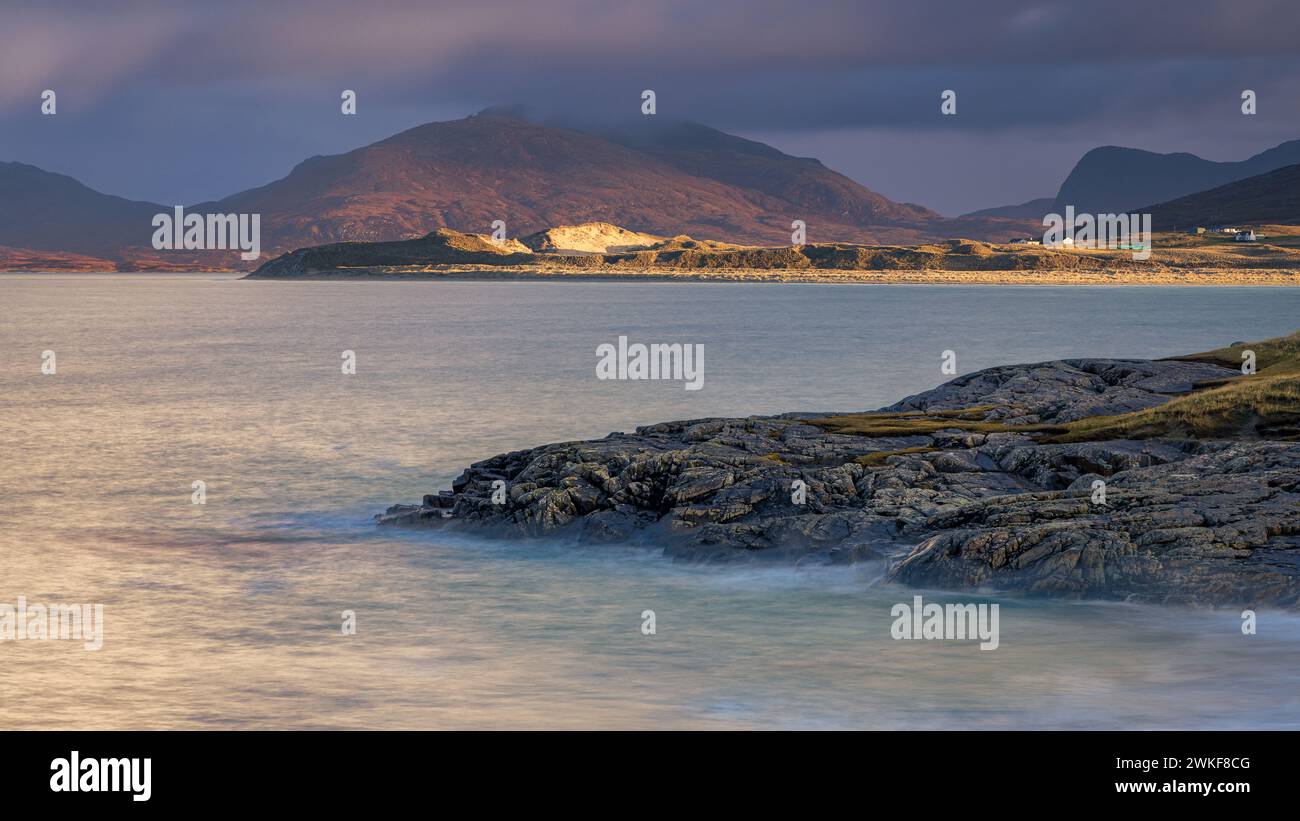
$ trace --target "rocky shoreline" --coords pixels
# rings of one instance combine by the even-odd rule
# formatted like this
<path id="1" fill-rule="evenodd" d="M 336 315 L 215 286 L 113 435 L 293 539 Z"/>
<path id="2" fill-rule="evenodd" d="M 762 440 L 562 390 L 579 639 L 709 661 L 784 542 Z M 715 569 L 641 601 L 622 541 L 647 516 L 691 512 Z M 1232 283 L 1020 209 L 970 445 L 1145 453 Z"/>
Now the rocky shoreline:
<path id="1" fill-rule="evenodd" d="M 695 561 L 882 562 L 887 580 L 915 587 L 1233 607 L 1300 607 L 1300 442 L 1262 438 L 1255 432 L 1227 438 L 1180 437 L 1075 441 L 1059 435 L 1079 420 L 1139 412 L 1211 384 L 1243 378 L 1239 372 L 1208 361 L 1079 359 L 996 368 L 969 374 L 869 415 L 806 414 L 668 422 L 589 441 L 559 443 L 499 455 L 470 466 L 447 490 L 426 496 L 419 505 L 395 505 L 375 519 L 383 526 L 456 528 L 499 537 L 571 536 L 584 543 L 653 543 L 674 559 Z"/>

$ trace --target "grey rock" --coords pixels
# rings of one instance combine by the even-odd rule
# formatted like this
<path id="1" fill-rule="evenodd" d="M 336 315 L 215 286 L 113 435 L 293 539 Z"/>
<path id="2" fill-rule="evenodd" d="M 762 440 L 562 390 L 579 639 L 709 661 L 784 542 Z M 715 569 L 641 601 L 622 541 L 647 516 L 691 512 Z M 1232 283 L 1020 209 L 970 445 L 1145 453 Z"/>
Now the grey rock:
<path id="1" fill-rule="evenodd" d="M 824 414 L 670 421 L 592 441 L 559 443 L 499 455 L 472 465 L 445 491 L 425 496 L 421 505 L 395 505 L 376 519 L 385 526 L 457 528 L 513 538 L 572 534 L 585 543 L 655 543 L 673 560 L 714 562 L 765 559 L 793 562 L 886 561 L 890 581 L 928 587 L 1022 591 L 1026 594 L 1239 606 L 1269 605 L 1300 608 L 1300 443 L 1271 441 L 1112 441 L 1048 445 L 1019 432 L 970 433 L 956 428 L 909 436 L 871 437 L 831 433 L 811 423 Z M 964 376 L 890 407 L 900 413 L 982 407 L 984 419 L 1051 423 L 1157 405 L 1202 380 L 1220 380 L 1237 372 L 1189 362 L 1081 359 L 994 369 Z M 911 449 L 925 452 L 891 454 L 880 464 L 858 462 L 860 456 Z M 491 503 L 492 481 L 507 482 L 506 504 Z M 1092 503 L 1092 483 L 1106 482 L 1106 504 Z M 796 479 L 807 487 L 803 505 L 791 499 Z"/>
<path id="2" fill-rule="evenodd" d="M 891 578 L 901 582 L 966 589 L 987 586 L 1074 597 L 1127 598 L 1146 601 L 1297 607 L 1300 590 L 1300 444 L 1280 442 L 1242 442 L 1177 461 L 1120 471 L 1107 478 L 1106 504 L 1097 506 L 1081 488 L 982 500 L 928 520 L 919 531 L 930 534 L 891 570 Z"/>
<path id="3" fill-rule="evenodd" d="M 1091 416 L 1124 413 L 1163 404 L 1170 396 L 1190 391 L 1198 383 L 1231 377 L 1239 373 L 1216 365 L 1170 360 L 1069 359 L 1043 363 L 997 367 L 960 376 L 936 388 L 901 400 L 885 410 L 898 411 L 930 411 L 995 406 L 984 414 L 986 420 L 1014 420 L 1030 423 L 1068 422 Z"/>

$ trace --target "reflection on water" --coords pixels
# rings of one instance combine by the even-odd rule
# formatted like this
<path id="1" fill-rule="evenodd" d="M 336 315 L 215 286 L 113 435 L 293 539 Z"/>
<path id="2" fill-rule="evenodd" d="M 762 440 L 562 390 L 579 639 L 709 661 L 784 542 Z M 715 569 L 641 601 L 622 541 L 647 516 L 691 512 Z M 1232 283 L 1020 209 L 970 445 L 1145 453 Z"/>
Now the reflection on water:
<path id="1" fill-rule="evenodd" d="M 725 568 L 676 565 L 645 549 L 490 541 L 375 530 L 371 514 L 444 486 L 466 463 L 502 451 L 547 441 L 595 436 L 665 419 L 806 409 L 864 409 L 936 384 L 940 351 L 956 349 L 961 372 L 999 363 L 1078 355 L 1164 355 L 1289 332 L 1300 307 L 1298 291 L 811 286 L 396 283 L 250 283 L 212 276 L 0 276 L 0 601 L 102 602 L 106 621 L 104 649 L 86 653 L 79 642 L 0 642 L 3 727 L 1119 727 L 1300 727 L 1300 617 L 1265 612 L 1257 637 L 1241 636 L 1239 614 L 1001 599 L 1001 646 L 983 653 L 974 642 L 893 642 L 889 608 L 913 593 L 878 584 L 879 568 Z M 704 391 L 686 393 L 678 383 L 605 383 L 594 378 L 595 347 L 620 335 L 709 347 Z M 40 375 L 40 353 L 57 351 L 58 374 Z M 340 374 L 341 351 L 357 351 L 357 375 Z M 342 636 L 340 613 L 357 612 L 357 636 Z M 189 503 L 194 479 L 207 483 L 207 504 Z M 642 636 L 640 613 L 656 612 L 657 634 Z"/>

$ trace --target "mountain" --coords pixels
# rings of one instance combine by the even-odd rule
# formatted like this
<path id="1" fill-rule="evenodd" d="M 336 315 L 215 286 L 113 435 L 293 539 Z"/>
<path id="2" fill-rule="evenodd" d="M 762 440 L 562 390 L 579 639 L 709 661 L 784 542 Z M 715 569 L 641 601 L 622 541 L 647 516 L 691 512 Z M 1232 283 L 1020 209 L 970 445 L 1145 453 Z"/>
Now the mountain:
<path id="1" fill-rule="evenodd" d="M 1146 204 L 1167 202 L 1184 196 L 1255 176 L 1300 162 L 1300 140 L 1292 140 L 1242 161 L 1234 162 L 1213 162 L 1188 153 L 1160 154 L 1142 150 L 1109 146 L 1091 150 L 1082 157 L 1063 183 L 1056 197 L 1054 211 L 1062 214 L 1066 205 L 1073 205 L 1078 213 L 1110 213 L 1133 212 Z"/>
<path id="2" fill-rule="evenodd" d="M 1300 224 L 1300 163 L 1145 208 L 1140 211 L 1152 213 L 1153 230 L 1187 230 L 1198 226 L 1209 227 L 1221 225 Z"/>
<path id="3" fill-rule="evenodd" d="M 961 218 L 990 217 L 997 217 L 1041 221 L 1044 216 L 1054 211 L 1056 199 L 1048 197 L 1035 199 L 1016 205 L 1012 205 L 982 209 L 966 214 Z"/>
<path id="4" fill-rule="evenodd" d="M 144 201 L 135 201 L 95 191 L 71 177 L 17 162 L 0 162 L 0 270 L 126 270 L 190 271 L 241 268 L 238 252 L 216 251 L 169 252 L 152 249 L 153 215 L 172 212 L 172 207 Z"/>
<path id="5" fill-rule="evenodd" d="M 61 251 L 90 256 L 116 256 L 123 247 L 137 244 L 149 247 L 152 233 L 151 220 L 154 214 L 170 209 L 152 203 L 128 200 L 98 192 L 69 177 L 17 162 L 0 162 L 0 245 L 36 250 Z"/>
<path id="6" fill-rule="evenodd" d="M 508 236 L 519 237 L 560 225 L 606 221 L 639 233 L 751 244 L 789 244 L 794 219 L 806 222 L 808 240 L 911 244 L 959 235 L 1000 241 L 1027 231 L 1024 223 L 990 216 L 948 220 L 921 206 L 894 202 L 813 160 L 789 156 L 769 146 L 692 123 L 649 123 L 602 131 L 535 122 L 497 108 L 459 120 L 426 124 L 340 155 L 311 157 L 280 180 L 214 201 L 187 206 L 187 213 L 260 213 L 262 258 L 299 248 L 345 241 L 392 241 L 422 237 L 441 228 L 488 234 L 497 219 L 506 222 Z M 17 163 L 0 165 L 0 245 L 107 258 L 119 268 L 257 267 L 232 252 L 154 251 L 151 246 L 153 215 L 171 210 L 170 206 L 131 201 L 93 191 L 70 178 Z"/>
<path id="7" fill-rule="evenodd" d="M 762 143 L 734 136 L 696 123 L 676 122 L 663 125 L 655 123 L 604 133 L 612 140 L 657 158 L 694 177 L 710 179 L 764 197 L 770 197 L 794 205 L 794 214 L 807 213 L 830 217 L 838 223 L 857 226 L 908 225 L 943 219 L 940 214 L 918 205 L 897 203 L 826 167 L 817 159 L 792 157 Z"/>
<path id="8" fill-rule="evenodd" d="M 418 237 L 440 228 L 489 233 L 494 220 L 504 220 L 510 236 L 521 236 L 557 225 L 603 221 L 649 234 L 682 234 L 752 243 L 789 242 L 792 220 L 803 219 L 812 237 L 861 240 L 902 238 L 940 216 L 924 208 L 896 204 L 814 161 L 791 157 L 769 147 L 700 126 L 646 129 L 649 136 L 624 133 L 621 139 L 533 121 L 494 109 L 461 120 L 426 124 L 343 155 L 311 158 L 283 179 L 194 209 L 263 213 L 264 248 L 281 249 L 348 240 L 374 241 Z"/>

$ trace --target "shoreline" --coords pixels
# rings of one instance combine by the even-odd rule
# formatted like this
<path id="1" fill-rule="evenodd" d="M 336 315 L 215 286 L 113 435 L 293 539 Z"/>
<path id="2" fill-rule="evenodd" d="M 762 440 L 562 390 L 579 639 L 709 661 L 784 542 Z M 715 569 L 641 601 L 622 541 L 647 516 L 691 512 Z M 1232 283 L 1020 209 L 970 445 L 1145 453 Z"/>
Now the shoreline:
<path id="1" fill-rule="evenodd" d="M 1086 272 L 1053 270 L 1035 271 L 863 270 L 848 271 L 819 269 L 787 270 L 755 269 L 666 269 L 648 273 L 595 273 L 580 269 L 528 270 L 459 266 L 443 268 L 407 270 L 372 268 L 285 275 L 247 274 L 240 280 L 384 281 L 545 282 L 678 282 L 800 284 L 852 284 L 1033 285 L 1217 287 L 1300 287 L 1300 271 L 1281 269 L 1206 269 L 1202 271 L 1123 271 Z"/>
<path id="2" fill-rule="evenodd" d="M 257 275 L 242 271 L 124 271 L 22 270 L 0 271 L 0 276 L 20 277 L 143 276 L 209 277 L 232 281 L 399 282 L 511 283 L 521 282 L 625 284 L 662 283 L 676 284 L 867 285 L 1052 287 L 1108 287 L 1227 288 L 1240 287 L 1287 288 L 1300 286 L 1300 271 L 1278 270 L 1251 271 L 1244 277 L 1241 269 L 1223 271 L 1142 273 L 1120 271 L 1092 274 L 1076 272 L 940 271 L 794 271 L 748 270 L 702 271 L 694 268 L 668 272 L 611 274 L 586 271 L 524 271 L 500 269 L 471 270 L 459 269 L 432 271 L 359 270 L 288 275 Z"/>
<path id="3" fill-rule="evenodd" d="M 824 565 L 882 562 L 886 580 L 912 588 L 1217 607 L 1300 607 L 1300 410 L 1292 403 L 1298 334 L 1168 359 L 1068 359 L 1000 366 L 969 373 L 875 411 L 694 418 L 647 425 L 599 439 L 563 441 L 507 452 L 470 464 L 447 488 L 425 494 L 418 504 L 395 504 L 374 518 L 380 526 L 451 531 L 500 538 L 572 538 L 575 543 L 641 545 L 659 548 L 667 559 L 706 564 L 756 561 Z M 1260 351 L 1260 373 L 1245 375 L 1235 365 L 1246 348 Z"/>

